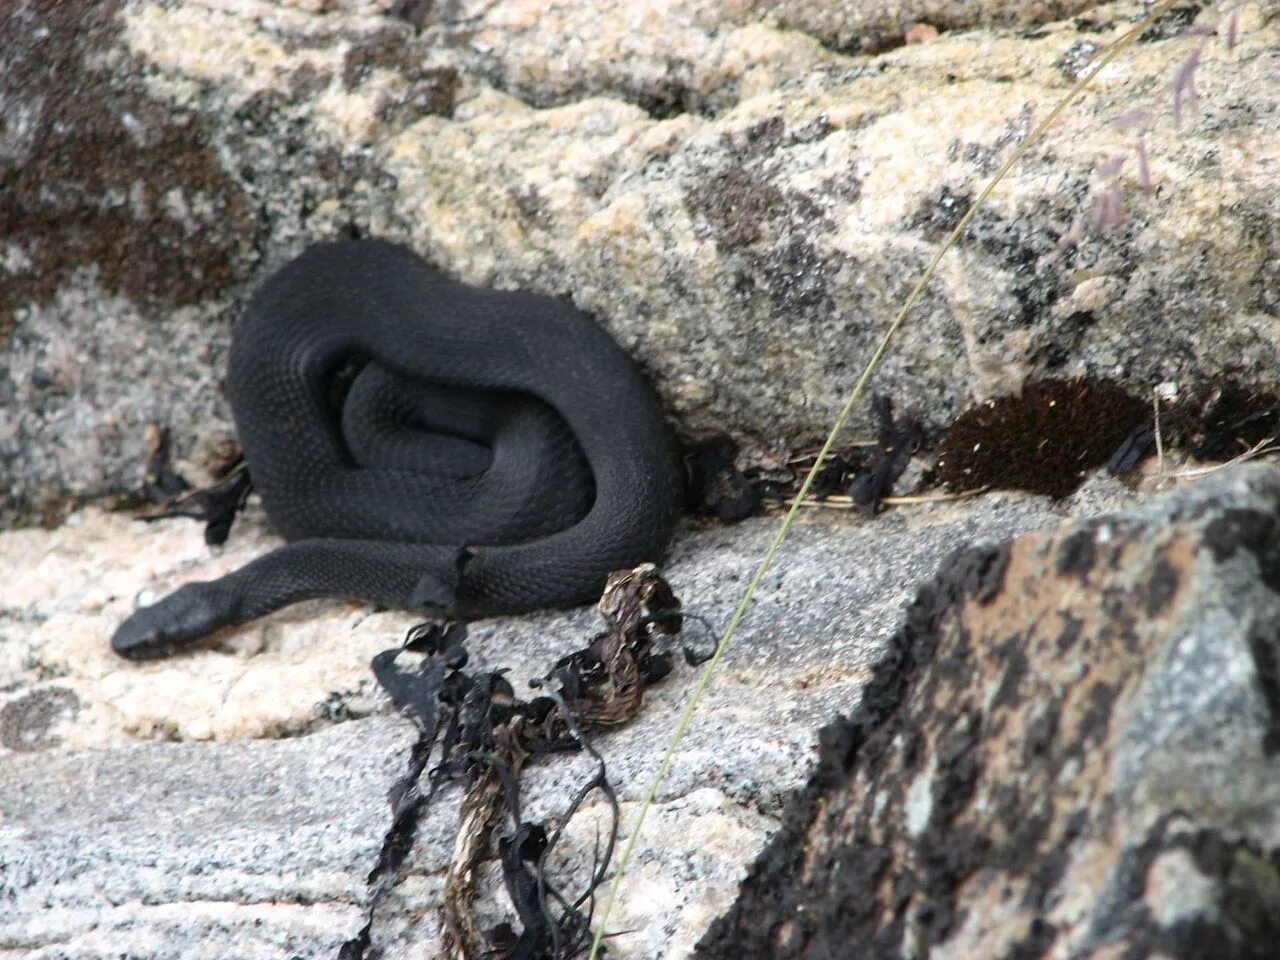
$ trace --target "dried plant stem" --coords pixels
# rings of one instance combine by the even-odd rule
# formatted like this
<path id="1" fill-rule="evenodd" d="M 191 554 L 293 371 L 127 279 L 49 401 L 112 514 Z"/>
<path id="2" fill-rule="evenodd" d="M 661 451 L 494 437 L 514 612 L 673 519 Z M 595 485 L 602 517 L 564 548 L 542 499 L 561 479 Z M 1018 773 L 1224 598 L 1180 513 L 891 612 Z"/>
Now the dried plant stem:
<path id="1" fill-rule="evenodd" d="M 912 506 L 948 502 L 972 498 L 987 492 L 989 487 L 952 493 L 943 493 L 924 495 L 892 496 L 879 498 L 879 503 L 890 506 Z M 813 499 L 801 501 L 794 499 L 783 501 L 786 506 L 791 507 L 798 503 L 803 508 L 822 508 L 849 511 L 859 509 L 859 505 L 849 495 L 831 495 L 821 500 Z"/>
<path id="2" fill-rule="evenodd" d="M 1110 44 L 1100 55 L 1089 70 L 1023 141 L 997 171 L 936 252 L 877 345 L 841 409 L 816 458 L 743 595 L 676 724 L 656 772 L 643 795 L 617 865 L 604 907 L 595 931 L 588 960 L 596 960 L 628 866 L 647 815 L 697 707 L 781 545 L 790 530 L 815 479 L 899 328 L 930 282 L 944 255 L 952 248 L 991 193 L 1034 143 L 1055 123 L 1067 107 L 1080 98 L 1096 75 L 1133 43 L 1147 27 L 1172 7 L 1177 0 L 1160 0 L 1141 21 Z"/>
<path id="3" fill-rule="evenodd" d="M 1190 468 L 1169 473 L 1162 472 L 1158 474 L 1159 478 L 1177 481 L 1182 480 L 1199 479 L 1224 469 L 1274 453 L 1280 452 L 1280 446 L 1276 442 L 1276 437 L 1269 437 L 1257 442 L 1247 450 L 1230 460 L 1210 466 L 1195 468 Z"/>
<path id="4" fill-rule="evenodd" d="M 891 506 L 910 506 L 955 501 L 974 498 L 989 492 L 990 487 L 984 486 L 977 489 L 944 494 L 911 495 L 881 498 L 880 503 Z"/>

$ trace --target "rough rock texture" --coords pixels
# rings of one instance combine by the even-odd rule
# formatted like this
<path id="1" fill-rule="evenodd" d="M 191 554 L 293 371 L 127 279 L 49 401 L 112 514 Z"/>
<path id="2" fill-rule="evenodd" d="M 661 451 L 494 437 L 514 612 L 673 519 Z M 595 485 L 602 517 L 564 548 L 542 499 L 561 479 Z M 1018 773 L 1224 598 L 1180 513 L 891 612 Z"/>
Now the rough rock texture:
<path id="1" fill-rule="evenodd" d="M 343 603 L 310 603 L 226 633 L 215 648 L 160 663 L 134 664 L 111 656 L 107 638 L 140 593 L 164 592 L 183 580 L 208 577 L 273 544 L 255 517 L 236 529 L 222 555 L 211 558 L 194 521 L 146 526 L 90 509 L 54 531 L 0 532 L 0 554 L 17 562 L 0 583 L 0 782 L 0 901 L 0 949 L 34 957 L 181 956 L 198 941 L 210 955 L 279 958 L 277 920 L 252 932 L 266 904 L 296 929 L 293 951 L 315 957 L 360 929 L 364 874 L 374 866 L 369 824 L 389 827 L 386 757 L 405 751 L 408 723 L 376 718 L 333 723 L 388 710 L 367 669 L 372 653 L 395 646 L 412 619 Z M 712 688 L 661 793 L 614 927 L 635 931 L 612 942 L 618 958 L 682 957 L 730 902 L 747 863 L 776 826 L 788 792 L 801 785 L 819 726 L 858 698 L 914 584 L 931 573 L 938 557 L 975 538 L 992 540 L 1058 519 L 1046 500 L 1004 495 L 889 512 L 867 522 L 822 512 L 804 518 Z M 771 536 L 776 520 L 687 531 L 678 539 L 666 571 L 686 607 L 722 625 Z M 432 956 L 442 876 L 453 846 L 459 792 L 450 790 L 424 818 L 406 876 L 378 918 L 372 941 L 393 956 Z M 518 689 L 600 628 L 596 613 L 584 610 L 475 624 L 468 644 L 475 669 L 508 668 Z M 598 740 L 629 819 L 696 676 L 685 666 L 649 694 L 637 720 Z M 330 851 L 270 834 L 301 809 L 310 824 L 332 804 L 336 823 L 360 822 L 341 872 L 321 896 L 297 885 L 308 864 L 328 872 Z M 563 757 L 533 765 L 524 790 L 527 815 L 555 814 L 590 771 L 586 760 Z M 600 808 L 592 807 L 576 822 L 564 851 L 570 864 L 590 862 Z M 1107 481 L 1080 491 L 1073 508 L 1092 513 L 1130 499 L 1123 486 Z M 488 864 L 483 912 L 498 922 L 497 866 Z M 326 779 L 349 762 L 358 766 L 342 784 Z M 170 764 L 182 789 L 162 798 Z M 242 845 L 217 845 L 219 822 Z M 157 856 L 162 876 L 133 874 Z M 100 817 L 128 816 L 100 837 Z M 263 780 L 259 771 L 277 761 L 289 770 Z M 66 913 L 56 924 L 45 908 L 50 902 Z M 78 774 L 99 785 L 76 793 Z M 247 812 L 240 826 L 230 819 L 239 805 Z M 92 934 L 108 916 L 110 936 Z M 214 913 L 224 932 L 209 933 Z M 261 740 L 241 749 L 223 743 Z"/>
<path id="2" fill-rule="evenodd" d="M 1141 16 L 1143 4 L 992 0 L 859 3 L 708 1 L 611 4 L 351 2 L 17 0 L 0 8 L 0 346 L 8 355 L 0 373 L 0 522 L 59 517 L 62 500 L 114 492 L 137 482 L 146 422 L 167 422 L 197 475 L 207 443 L 230 428 L 219 389 L 230 322 L 264 273 L 314 239 L 356 231 L 403 239 L 460 279 L 567 296 L 596 315 L 647 367 L 682 430 L 727 429 L 755 442 L 809 440 L 824 429 L 895 305 L 970 198 L 1102 46 Z M 1194 80 L 1201 97 L 1174 128 L 1168 89 L 1214 14 L 1186 4 L 1113 67 L 1003 187 L 944 266 L 876 381 L 937 427 L 969 399 L 1015 388 L 1028 374 L 1092 372 L 1145 392 L 1157 382 L 1272 378 L 1277 356 L 1277 101 L 1268 96 L 1280 35 L 1273 4 L 1245 4 L 1234 51 L 1209 41 Z M 1128 223 L 1063 252 L 1057 240 L 1109 185 L 1102 168 L 1119 154 Z M 1112 124 L 1138 107 L 1153 110 L 1145 140 L 1155 191 L 1137 191 L 1136 131 Z M 919 20 L 947 31 L 931 42 L 892 47 Z"/>
<path id="3" fill-rule="evenodd" d="M 383 718 L 339 726 L 304 739 L 207 745 L 158 743 L 104 751 L 39 752 L 5 756 L 0 801 L 0 903 L 0 955 L 31 960 L 106 957 L 193 958 L 331 956 L 361 921 L 364 877 L 382 845 L 388 817 L 383 796 L 404 767 L 402 755 L 411 741 L 404 724 Z"/>
<path id="4" fill-rule="evenodd" d="M 754 444 L 803 444 L 824 431 L 894 308 L 972 197 L 1104 45 L 1143 16 L 1145 3 L 1072 0 L 645 0 L 617 5 L 534 0 L 14 0 L 0 4 L 0 777 L 0 953 L 28 958 L 329 956 L 358 930 L 408 733 L 371 684 L 369 656 L 398 642 L 410 619 L 346 604 L 312 603 L 223 635 L 214 648 L 160 664 L 122 664 L 107 653 L 110 631 L 136 602 L 231 568 L 276 543 L 254 515 L 211 557 L 194 523 L 143 526 L 74 502 L 134 487 L 143 469 L 145 424 L 170 425 L 181 467 L 195 481 L 231 425 L 220 389 L 231 322 L 268 271 L 319 237 L 375 234 L 406 242 L 461 280 L 565 296 L 596 315 L 646 367 L 680 431 L 727 430 Z M 1128 505 L 1118 484 L 1094 482 L 1060 508 L 1019 496 L 890 511 L 868 522 L 815 513 L 794 532 L 670 773 L 613 923 L 617 958 L 681 958 L 704 936 L 804 778 L 816 728 L 841 709 L 856 718 L 828 736 L 825 764 L 708 951 L 732 957 L 843 950 L 842 929 L 889 956 L 990 957 L 1247 956 L 1277 917 L 1274 528 L 1235 520 L 1277 514 L 1275 473 L 1234 473 L 1117 521 L 964 556 L 1002 558 L 999 596 L 946 570 L 895 637 L 901 605 L 952 549 Z M 873 384 L 937 428 L 971 399 L 1015 390 L 1028 376 L 1088 372 L 1134 390 L 1231 378 L 1272 388 L 1280 346 L 1280 122 L 1274 90 L 1280 22 L 1274 3 L 1239 4 L 1238 43 L 1202 36 L 1215 11 L 1187 2 L 1150 31 L 1028 157 L 949 256 Z M 450 791 L 424 820 L 404 878 L 374 919 L 373 942 L 385 958 L 429 956 L 459 797 Z M 723 624 L 772 534 L 772 521 L 685 530 L 667 569 L 691 609 Z M 596 615 L 583 610 L 477 624 L 469 644 L 476 668 L 506 666 L 521 684 L 596 631 Z M 630 726 L 599 739 L 628 818 L 694 678 L 679 668 Z M 525 810 L 554 816 L 585 771 L 581 760 L 532 767 Z M 1063 233 L 1117 187 L 1128 218 L 1121 227 L 1062 249 Z M 575 822 L 564 852 L 579 867 L 594 853 L 596 807 Z M 1195 55 L 1198 101 L 1171 119 L 1170 86 Z M 820 791 L 849 818 L 817 822 L 807 861 L 799 848 Z M 848 892 L 854 903 L 822 927 L 778 913 L 804 902 L 819 917 Z M 481 915 L 499 919 L 496 867 L 485 865 Z M 1152 110 L 1144 128 L 1115 126 L 1138 107 Z M 1154 190 L 1140 192 L 1139 130 Z"/>
<path id="5" fill-rule="evenodd" d="M 812 35 L 824 45 L 843 52 L 862 50 L 890 49 L 901 44 L 907 29 L 916 24 L 927 24 L 944 31 L 983 25 L 1020 25 L 1025 27 L 1065 18 L 1098 5 L 1095 0 L 933 0 L 781 0 L 776 3 L 758 5 L 780 26 Z"/>
<path id="6" fill-rule="evenodd" d="M 953 960 L 1056 957 L 1267 958 L 1280 940 L 1280 473 L 1272 466 L 1225 472 L 1188 490 L 1120 515 L 1028 534 L 1001 546 L 963 549 L 922 589 L 850 718 L 825 729 L 823 760 L 731 910 L 703 941 L 700 957 L 846 957 L 852 942 L 869 958 L 945 957 Z"/>

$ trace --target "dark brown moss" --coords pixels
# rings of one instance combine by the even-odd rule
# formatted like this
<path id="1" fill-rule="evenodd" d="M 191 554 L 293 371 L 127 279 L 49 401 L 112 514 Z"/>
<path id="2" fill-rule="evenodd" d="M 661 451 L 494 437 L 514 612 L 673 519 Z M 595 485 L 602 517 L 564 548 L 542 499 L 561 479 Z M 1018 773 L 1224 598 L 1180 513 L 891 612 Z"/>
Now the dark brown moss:
<path id="1" fill-rule="evenodd" d="M 111 74 L 95 64 L 106 50 L 118 53 L 118 0 L 67 0 L 51 3 L 29 1 L 0 4 L 0 102 L 6 104 L 0 118 L 0 236 L 20 252 L 20 265 L 0 277 L 0 341 L 12 330 L 15 309 L 28 302 L 44 303 L 77 269 L 96 268 L 98 282 L 107 289 L 141 303 L 187 304 L 221 292 L 231 281 L 237 260 L 252 240 L 251 208 L 243 192 L 219 165 L 204 121 L 192 112 L 171 110 L 150 99 L 136 80 L 125 80 L 126 68 Z"/>
<path id="2" fill-rule="evenodd" d="M 407 123 L 422 115 L 451 116 L 460 79 L 457 70 L 448 66 L 432 67 L 423 65 L 428 51 L 417 39 L 414 31 L 405 27 L 378 31 L 353 42 L 345 56 L 342 73 L 343 84 L 349 90 L 360 86 L 378 69 L 389 69 L 401 72 L 406 82 L 402 90 L 385 98 L 378 108 L 379 118 L 394 124 Z"/>
<path id="3" fill-rule="evenodd" d="M 378 108 L 378 115 L 383 121 L 396 125 L 405 125 L 423 116 L 430 115 L 452 117 L 457 91 L 460 85 L 460 76 L 453 67 L 440 67 L 414 67 L 406 73 L 407 85 L 403 91 L 385 98 Z"/>
<path id="4" fill-rule="evenodd" d="M 1109 381 L 1084 378 L 1068 380 L 1048 379 L 1025 384 L 1021 395 L 1003 397 L 971 407 L 960 415 L 949 428 L 939 449 L 937 478 L 956 491 L 986 488 L 1019 489 L 1061 498 L 1076 490 L 1088 470 L 1105 464 L 1127 435 L 1149 415 L 1147 404 Z"/>

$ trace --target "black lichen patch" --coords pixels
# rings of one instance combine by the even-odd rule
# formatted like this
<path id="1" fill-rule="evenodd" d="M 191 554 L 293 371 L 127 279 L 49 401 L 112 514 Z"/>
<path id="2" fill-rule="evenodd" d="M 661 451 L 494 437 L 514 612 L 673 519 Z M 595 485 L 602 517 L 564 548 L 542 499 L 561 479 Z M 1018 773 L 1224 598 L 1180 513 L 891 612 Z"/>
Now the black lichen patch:
<path id="1" fill-rule="evenodd" d="M 1071 45 L 1058 61 L 1056 65 L 1063 78 L 1069 82 L 1073 82 L 1077 80 L 1096 55 L 1102 48 L 1102 44 L 1095 41 L 1082 39 Z"/>
<path id="2" fill-rule="evenodd" d="M 1149 617 L 1154 617 L 1161 613 L 1177 593 L 1181 582 L 1180 571 L 1163 556 L 1154 565 L 1147 584 L 1146 601 L 1146 612 Z"/>
<path id="3" fill-rule="evenodd" d="M 785 208 L 783 193 L 757 172 L 743 166 L 732 166 L 690 191 L 687 198 L 690 209 L 705 218 L 714 230 L 717 247 L 730 248 L 752 244 L 761 239 L 766 221 L 780 218 Z"/>
<path id="4" fill-rule="evenodd" d="M 1094 532 L 1087 528 L 1070 535 L 1063 542 L 1057 556 L 1056 571 L 1059 576 L 1075 576 L 1083 582 L 1091 571 L 1097 558 Z"/>
<path id="5" fill-rule="evenodd" d="M 1083 15 L 1075 19 L 1072 23 L 1078 33 L 1098 33 L 1109 32 L 1115 28 L 1115 20 L 1107 19 L 1100 16 Z"/>
<path id="6" fill-rule="evenodd" d="M 436 4 L 435 0 L 397 0 L 387 12 L 388 16 L 404 21 L 417 30 L 423 29 L 434 19 Z"/>
<path id="7" fill-rule="evenodd" d="M 450 66 L 430 67 L 418 66 L 409 70 L 406 75 L 407 85 L 403 92 L 385 98 L 378 108 L 378 118 L 394 125 L 403 125 L 421 117 L 431 115 L 451 118 L 460 81 L 458 71 Z"/>
<path id="8" fill-rule="evenodd" d="M 110 291 L 147 304 L 189 304 L 224 290 L 254 238 L 251 208 L 242 190 L 219 165 L 205 121 L 190 110 L 174 110 L 151 99 L 124 68 L 109 74 L 100 63 L 119 58 L 118 0 L 68 0 L 54 4 L 27 0 L 0 5 L 0 147 L 0 232 L 10 249 L 7 265 L 0 269 L 0 339 L 8 334 L 16 309 L 28 302 L 44 303 L 78 268 L 97 268 L 97 281 Z"/>
<path id="9" fill-rule="evenodd" d="M 1062 368 L 1077 355 L 1077 349 L 1087 332 L 1097 321 L 1097 316 L 1091 311 L 1074 311 L 1056 322 L 1052 339 L 1036 351 L 1036 358 L 1046 370 L 1051 372 Z"/>
<path id="10" fill-rule="evenodd" d="M 1069 380 L 1047 379 L 1026 384 L 1020 396 L 1007 396 L 969 408 L 954 421 L 940 445 L 937 478 L 957 491 L 987 488 L 1019 489 L 1060 498 L 1076 490 L 1088 470 L 1106 463 L 1123 439 L 1149 415 L 1146 404 L 1109 381 L 1085 378 Z"/>
<path id="11" fill-rule="evenodd" d="M 491 54 L 478 54 L 469 41 L 474 32 L 471 19 L 455 17 L 445 9 L 459 5 L 440 5 L 443 38 L 446 45 L 464 48 L 468 74 L 481 78 L 494 89 L 516 98 L 534 109 L 547 109 L 574 103 L 596 96 L 604 96 L 636 106 L 655 120 L 665 120 L 687 114 L 711 117 L 728 101 L 736 101 L 733 83 L 707 92 L 679 78 L 688 72 L 679 61 L 670 61 L 671 74 L 664 76 L 637 76 L 614 67 L 581 70 L 574 77 L 522 78 L 501 58 Z"/>
<path id="12" fill-rule="evenodd" d="M 1207 4 L 1206 2 L 1185 4 L 1172 7 L 1153 22 L 1138 38 L 1139 44 L 1167 40 L 1181 36 L 1188 31 Z"/>
<path id="13" fill-rule="evenodd" d="M 922 232 L 923 236 L 931 242 L 942 242 L 953 231 L 973 202 L 973 196 L 969 193 L 956 193 L 947 185 L 943 185 L 934 195 L 923 200 L 908 221 L 908 228 Z"/>
<path id="14" fill-rule="evenodd" d="M 779 246 L 794 246 L 802 240 L 807 247 L 814 228 L 826 229 L 830 226 L 822 206 L 811 197 L 798 191 L 785 191 L 773 183 L 781 152 L 787 147 L 814 138 L 815 130 L 823 136 L 830 132 L 829 122 L 822 116 L 789 135 L 782 117 L 774 116 L 760 120 L 739 133 L 724 135 L 723 144 L 732 162 L 720 168 L 708 171 L 705 180 L 687 192 L 685 200 L 688 211 L 709 226 L 712 238 L 720 250 L 732 250 L 776 238 Z"/>
<path id="15" fill-rule="evenodd" d="M 1055 240 L 1043 231 L 1029 230 L 1024 221 L 1002 217 L 988 210 L 980 210 L 966 226 L 958 241 L 961 246 L 977 251 L 989 262 L 1008 273 L 1009 293 L 1014 309 L 1000 319 L 1004 326 L 1025 327 L 1043 321 L 1047 311 L 1061 296 L 1060 263 L 1052 259 Z M 972 205 L 974 196 L 967 192 L 956 192 L 944 185 L 920 203 L 906 222 L 907 229 L 918 231 L 930 242 L 939 243 L 946 240 Z M 1006 149 L 1021 141 L 1026 131 L 1019 122 L 1008 123 L 991 145 L 970 143 L 962 147 L 957 141 L 953 153 L 986 168 L 992 166 Z M 1053 349 L 1066 354 L 1073 344 L 1064 337 L 1081 332 L 1069 326 L 1054 329 Z M 1055 358 L 1046 356 L 1046 366 L 1053 367 Z"/>
<path id="16" fill-rule="evenodd" d="M 0 743 L 6 748 L 19 752 L 33 752 L 48 749 L 57 745 L 61 739 L 51 731 L 61 722 L 71 719 L 80 708 L 80 701 L 73 691 L 58 687 L 47 687 L 24 694 L 8 702 L 0 710 Z"/>
<path id="17" fill-rule="evenodd" d="M 1268 713 L 1268 721 L 1262 744 L 1265 755 L 1275 757 L 1280 751 L 1280 625 L 1273 623 L 1265 623 L 1257 626 L 1247 639 L 1258 682 Z"/>
<path id="18" fill-rule="evenodd" d="M 733 266 L 731 290 L 740 304 L 764 304 L 774 316 L 786 316 L 789 323 L 826 322 L 833 307 L 832 283 L 845 264 L 822 249 L 818 238 L 834 229 L 830 206 L 856 198 L 862 186 L 855 178 L 828 180 L 810 190 L 790 189 L 779 174 L 785 167 L 787 149 L 828 134 L 831 128 L 827 118 L 821 116 L 789 132 L 780 117 L 769 117 L 723 139 L 728 162 L 706 170 L 685 194 L 685 204 L 699 236 L 710 239 Z"/>
<path id="19" fill-rule="evenodd" d="M 1240 552 L 1251 555 L 1256 563 L 1259 577 L 1273 592 L 1280 593 L 1280 520 L 1268 512 L 1251 509 L 1225 508 L 1206 526 L 1203 541 L 1217 563 L 1229 562 Z"/>
<path id="20" fill-rule="evenodd" d="M 411 38 L 407 30 L 386 29 L 369 34 L 353 42 L 348 49 L 343 61 L 342 82 L 347 91 L 355 88 L 371 77 L 376 68 L 391 69 L 405 72 L 418 65 L 422 57 L 411 49 Z"/>
<path id="21" fill-rule="evenodd" d="M 738 286 L 738 290 L 749 289 L 763 291 L 776 314 L 795 316 L 797 311 L 805 310 L 830 313 L 832 309 L 830 286 L 840 267 L 838 262 L 824 258 L 810 239 L 798 231 L 794 231 L 785 241 L 775 244 L 763 255 L 751 257 L 753 268 L 746 274 L 747 284 Z"/>

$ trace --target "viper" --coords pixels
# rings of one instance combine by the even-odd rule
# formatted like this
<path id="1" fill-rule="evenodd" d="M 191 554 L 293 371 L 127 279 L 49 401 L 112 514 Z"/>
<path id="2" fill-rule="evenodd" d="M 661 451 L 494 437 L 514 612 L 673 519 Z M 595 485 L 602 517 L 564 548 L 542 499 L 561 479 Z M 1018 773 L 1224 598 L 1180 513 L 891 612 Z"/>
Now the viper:
<path id="1" fill-rule="evenodd" d="M 610 571 L 658 559 L 668 542 L 681 507 L 681 468 L 654 394 L 629 356 L 584 313 L 554 297 L 465 286 L 438 273 L 405 247 L 379 240 L 348 240 L 316 244 L 268 278 L 233 328 L 226 390 L 248 468 L 271 525 L 289 542 L 218 580 L 190 583 L 126 618 L 112 637 L 115 652 L 137 660 L 166 656 L 225 626 L 242 623 L 303 599 L 332 596 L 465 618 L 576 604 L 596 598 Z"/>

